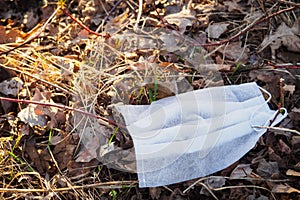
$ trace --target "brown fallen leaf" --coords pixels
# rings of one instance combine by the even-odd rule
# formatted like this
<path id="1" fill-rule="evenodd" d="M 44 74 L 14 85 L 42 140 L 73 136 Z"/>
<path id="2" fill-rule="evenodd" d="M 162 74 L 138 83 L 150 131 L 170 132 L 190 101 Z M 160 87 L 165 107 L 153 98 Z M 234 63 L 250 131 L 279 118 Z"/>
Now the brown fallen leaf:
<path id="1" fill-rule="evenodd" d="M 272 58 L 275 59 L 276 57 L 276 50 L 280 48 L 282 45 L 286 47 L 289 51 L 298 52 L 300 52 L 300 39 L 298 35 L 299 35 L 299 26 L 300 18 L 298 18 L 295 22 L 293 26 L 291 27 L 287 26 L 283 21 L 281 24 L 273 34 L 266 36 L 262 43 L 261 42 L 261 47 L 258 52 L 260 52 L 266 48 L 266 47 L 270 46 L 271 50 Z"/>
<path id="2" fill-rule="evenodd" d="M 228 7 L 228 11 L 231 12 L 233 12 L 237 11 L 241 13 L 245 13 L 248 14 L 250 13 L 245 12 L 242 6 L 241 7 L 238 3 L 242 1 L 239 0 L 237 1 L 224 1 L 224 5 Z"/>
<path id="3" fill-rule="evenodd" d="M 164 19 L 170 24 L 174 24 L 177 26 L 178 26 L 180 33 L 184 33 L 185 32 L 187 27 L 193 25 L 197 19 L 195 16 L 196 14 L 193 8 L 192 7 L 192 1 L 188 1 L 190 2 L 184 6 L 183 7 L 181 11 L 177 13 L 167 15 Z"/>
<path id="4" fill-rule="evenodd" d="M 294 193 L 292 192 L 300 193 L 300 190 L 297 189 L 292 187 L 287 184 L 277 184 L 279 185 L 274 185 L 273 189 L 272 187 L 272 192 L 277 193 Z"/>
<path id="5" fill-rule="evenodd" d="M 157 187 L 150 187 L 149 190 L 149 192 L 151 199 L 160 199 L 161 192 L 162 192 L 161 188 Z"/>
<path id="6" fill-rule="evenodd" d="M 57 108 L 49 106 L 45 106 L 33 104 L 29 104 L 26 108 L 22 109 L 18 114 L 18 117 L 24 122 L 29 123 L 32 127 L 36 125 L 42 127 L 46 126 L 51 128 L 56 127 L 61 124 L 64 124 L 66 120 L 66 116 L 65 113 Z M 30 100 L 34 101 L 38 101 L 42 103 L 54 103 L 52 99 L 51 98 L 51 93 L 49 92 L 40 92 L 37 88 L 36 91 L 32 99 Z M 50 121 L 48 121 L 48 118 L 50 118 Z"/>
<path id="7" fill-rule="evenodd" d="M 291 152 L 292 152 L 290 148 L 284 141 L 280 139 L 279 141 L 279 145 L 280 149 L 279 149 L 282 153 L 287 154 L 291 154 Z"/>
<path id="8" fill-rule="evenodd" d="M 243 47 L 241 42 L 240 41 L 238 42 L 234 42 L 230 43 L 227 45 L 223 47 L 218 50 L 219 52 L 224 53 L 227 58 L 235 61 L 236 62 L 240 61 L 244 61 L 248 59 L 250 51 L 248 47 Z"/>
<path id="9" fill-rule="evenodd" d="M 28 155 L 31 161 L 37 169 L 37 171 L 41 174 L 42 174 L 47 170 L 46 163 L 42 161 L 39 154 L 37 149 L 35 145 L 36 145 L 36 139 L 33 137 L 32 137 L 26 141 L 25 151 Z"/>
<path id="10" fill-rule="evenodd" d="M 256 170 L 258 175 L 259 175 L 264 178 L 270 178 L 274 175 L 278 174 L 279 173 L 278 164 L 277 162 L 268 162 L 264 159 L 260 159 L 262 160 L 260 161 L 258 166 Z"/>
<path id="11" fill-rule="evenodd" d="M 250 166 L 252 165 L 250 164 L 239 164 L 232 172 L 230 176 L 230 178 L 241 178 L 249 176 L 251 174 L 252 170 Z"/>
<path id="12" fill-rule="evenodd" d="M 300 172 L 294 171 L 296 170 L 288 169 L 286 173 L 286 175 L 291 176 L 300 176 Z"/>
<path id="13" fill-rule="evenodd" d="M 207 34 L 208 32 L 208 37 L 214 39 L 218 39 L 222 34 L 228 30 L 227 28 L 229 25 L 229 23 L 220 22 L 222 23 L 218 23 L 210 24 L 206 30 Z"/>
<path id="14" fill-rule="evenodd" d="M 10 29 L 12 30 L 6 30 L 6 27 L 4 26 L 0 26 L 0 44 L 10 43 L 14 43 L 18 41 L 21 37 L 22 39 L 22 32 L 18 30 Z"/>

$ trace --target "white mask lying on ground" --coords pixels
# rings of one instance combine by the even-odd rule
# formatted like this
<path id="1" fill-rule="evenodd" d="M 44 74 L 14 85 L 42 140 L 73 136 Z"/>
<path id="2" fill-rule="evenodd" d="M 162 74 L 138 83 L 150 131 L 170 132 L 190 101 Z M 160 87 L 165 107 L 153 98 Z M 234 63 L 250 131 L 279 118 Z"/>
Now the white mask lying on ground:
<path id="1" fill-rule="evenodd" d="M 154 102 L 150 105 L 115 105 L 116 109 L 123 115 L 128 130 L 133 139 L 137 162 L 137 170 L 140 187 L 150 187 L 166 185 L 205 176 L 223 169 L 235 162 L 252 149 L 261 135 L 267 130 L 255 128 L 255 126 L 269 126 L 277 111 L 270 110 L 263 96 L 259 86 L 255 82 L 238 85 L 226 86 L 203 89 L 189 92 L 166 98 Z M 273 126 L 280 122 L 287 114 L 286 110 L 284 115 L 280 114 L 271 125 Z"/>

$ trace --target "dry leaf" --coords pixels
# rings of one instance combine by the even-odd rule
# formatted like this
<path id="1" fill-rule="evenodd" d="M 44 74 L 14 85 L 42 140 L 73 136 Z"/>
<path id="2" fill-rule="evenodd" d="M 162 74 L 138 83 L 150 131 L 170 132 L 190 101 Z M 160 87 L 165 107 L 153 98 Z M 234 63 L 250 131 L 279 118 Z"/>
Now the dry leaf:
<path id="1" fill-rule="evenodd" d="M 279 142 L 280 151 L 283 153 L 287 154 L 291 154 L 291 150 L 289 146 L 284 142 L 280 139 Z"/>
<path id="2" fill-rule="evenodd" d="M 149 192 L 151 199 L 160 199 L 161 191 L 162 193 L 161 188 L 157 187 L 150 187 L 149 190 Z"/>
<path id="3" fill-rule="evenodd" d="M 300 172 L 294 171 L 296 170 L 288 169 L 286 173 L 286 175 L 291 176 L 296 176 L 300 177 Z"/>
<path id="4" fill-rule="evenodd" d="M 205 180 L 205 184 L 210 188 L 212 189 L 216 188 L 220 188 L 225 185 L 226 179 L 222 177 L 211 177 Z"/>
<path id="5" fill-rule="evenodd" d="M 84 144 L 84 145 L 78 154 L 76 160 L 76 162 L 90 162 L 92 159 L 97 158 L 97 149 L 101 146 L 101 137 L 100 133 L 95 133 L 92 127 L 87 127 L 84 129 L 85 133 L 84 131 L 85 136 L 80 139 L 82 139 L 81 143 Z"/>
<path id="6" fill-rule="evenodd" d="M 13 30 L 6 30 L 6 27 L 4 26 L 0 26 L 0 44 L 11 43 L 16 43 L 19 38 L 23 38 L 20 36 L 22 35 L 21 31 L 16 30 L 12 29 Z"/>
<path id="7" fill-rule="evenodd" d="M 240 61 L 247 60 L 249 55 L 250 51 L 248 47 L 242 47 L 242 43 L 240 42 L 234 42 L 230 43 L 224 47 L 219 49 L 218 51 L 224 54 L 225 54 L 226 58 L 233 60 L 236 62 Z"/>
<path id="8" fill-rule="evenodd" d="M 220 36 L 221 35 L 229 29 L 226 28 L 230 25 L 227 23 L 221 22 L 223 23 L 218 23 L 210 24 L 206 30 L 207 33 L 209 38 L 218 39 Z"/>
<path id="9" fill-rule="evenodd" d="M 285 48 L 286 46 L 289 51 L 300 52 L 300 39 L 298 35 L 299 33 L 299 27 L 298 29 L 300 18 L 298 18 L 295 22 L 292 28 L 288 26 L 283 22 L 281 24 L 277 29 L 274 34 L 269 35 L 265 38 L 261 44 L 261 49 L 257 52 L 260 52 L 268 46 L 270 46 L 272 55 L 272 58 L 275 59 L 276 55 L 276 50 L 280 48 L 282 44 Z"/>
<path id="10" fill-rule="evenodd" d="M 287 184 L 283 185 L 285 184 L 278 184 L 280 185 L 276 185 L 272 188 L 272 192 L 277 193 L 294 193 L 292 192 L 300 193 L 300 191 L 297 189 L 292 187 Z"/>
<path id="11" fill-rule="evenodd" d="M 244 9 L 237 3 L 241 1 L 240 0 L 236 1 L 225 1 L 223 2 L 225 6 L 229 7 L 228 8 L 228 11 L 231 12 L 239 11 L 241 13 L 250 14 L 248 13 L 244 13 L 246 12 L 242 10 Z"/>
<path id="12" fill-rule="evenodd" d="M 284 85 L 283 90 L 290 93 L 292 96 L 294 93 L 295 89 L 295 85 Z"/>
<path id="13" fill-rule="evenodd" d="M 285 164 L 281 157 L 275 153 L 275 151 L 270 147 L 268 147 L 268 152 L 270 161 L 276 161 L 280 167 L 286 166 L 285 165 Z"/>
<path id="14" fill-rule="evenodd" d="M 263 158 L 259 163 L 257 170 L 256 170 L 258 175 L 259 175 L 264 178 L 269 178 L 274 174 L 278 174 L 279 172 L 278 166 L 277 162 L 266 162 L 265 158 L 264 160 Z"/>
<path id="15" fill-rule="evenodd" d="M 18 117 L 23 121 L 30 124 L 31 126 L 35 126 L 36 125 L 42 127 L 46 126 L 51 128 L 56 127 L 60 124 L 64 124 L 66 120 L 66 116 L 64 112 L 55 107 L 38 105 L 34 104 L 29 104 L 29 105 L 18 113 Z M 51 93 L 49 92 L 40 92 L 37 88 L 36 91 L 32 99 L 34 101 L 38 101 L 42 103 L 54 103 L 51 98 Z M 50 121 L 48 121 L 48 118 L 50 118 Z"/>
<path id="16" fill-rule="evenodd" d="M 208 177 L 210 178 L 206 179 L 204 184 L 209 188 L 211 189 L 220 188 L 225 185 L 226 179 L 222 177 Z M 204 187 L 202 187 L 200 193 L 201 194 L 210 195 L 206 188 Z"/>
<path id="17" fill-rule="evenodd" d="M 183 33 L 187 30 L 185 29 L 189 26 L 192 26 L 193 24 L 197 19 L 195 16 L 195 14 L 196 14 L 191 5 L 192 0 L 186 5 L 184 6 L 180 12 L 168 15 L 164 18 L 168 23 L 177 25 L 179 29 L 180 33 Z"/>
<path id="18" fill-rule="evenodd" d="M 252 170 L 250 166 L 252 165 L 250 164 L 239 164 L 232 172 L 230 176 L 230 178 L 241 178 L 249 176 L 251 174 Z"/>
<path id="19" fill-rule="evenodd" d="M 24 16 L 23 22 L 28 30 L 30 30 L 36 26 L 38 24 L 39 18 L 37 14 L 38 13 L 36 13 L 32 10 L 28 11 L 27 11 Z"/>

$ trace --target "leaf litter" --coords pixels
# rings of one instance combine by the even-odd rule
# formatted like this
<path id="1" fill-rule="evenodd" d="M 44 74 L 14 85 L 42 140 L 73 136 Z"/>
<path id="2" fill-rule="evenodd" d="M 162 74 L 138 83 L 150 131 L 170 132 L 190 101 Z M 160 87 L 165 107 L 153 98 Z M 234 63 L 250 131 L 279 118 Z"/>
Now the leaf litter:
<path id="1" fill-rule="evenodd" d="M 199 3 L 190 1 L 182 4 L 175 1 L 159 1 L 154 4 L 145 1 L 142 10 L 141 27 L 155 25 L 164 31 L 152 32 L 146 29 L 144 33 L 139 33 L 131 28 L 135 26 L 138 4 L 128 1 L 122 1 L 114 7 L 114 1 L 78 1 L 74 0 L 67 4 L 68 11 L 90 28 L 107 32 L 112 37 L 100 38 L 90 34 L 70 18 L 60 13 L 46 26 L 39 38 L 0 57 L 1 96 L 28 99 L 35 101 L 66 105 L 91 113 L 103 116 L 109 120 L 117 120 L 120 125 L 123 119 L 112 112 L 110 104 L 120 102 L 135 104 L 149 104 L 151 101 L 191 90 L 225 84 L 236 84 L 255 80 L 271 93 L 273 98 L 270 104 L 275 110 L 283 92 L 285 98 L 284 105 L 289 110 L 289 116 L 282 125 L 290 129 L 299 130 L 299 60 L 282 61 L 277 55 L 297 52 L 298 18 L 297 11 L 287 12 L 285 16 L 278 14 L 278 18 L 270 18 L 269 23 L 264 22 L 255 26 L 245 34 L 223 46 L 208 46 L 202 49 L 201 44 L 220 41 L 239 33 L 249 22 L 252 16 L 263 15 L 267 10 L 272 13 L 293 5 L 278 1 L 274 6 L 269 1 L 262 5 L 260 1 L 236 2 L 227 1 L 217 4 L 206 2 Z M 271 131 L 264 135 L 254 149 L 238 161 L 239 165 L 229 167 L 215 174 L 218 178 L 201 179 L 148 190 L 137 188 L 135 173 L 135 158 L 132 140 L 124 128 L 119 129 L 104 121 L 73 112 L 52 107 L 32 104 L 26 105 L 1 100 L 0 112 L 1 162 L 2 180 L 1 197 L 8 198 L 14 195 L 5 188 L 33 189 L 24 193 L 25 197 L 34 196 L 50 196 L 54 198 L 67 199 L 77 196 L 88 197 L 93 199 L 110 198 L 112 193 L 123 199 L 138 198 L 164 199 L 169 196 L 183 199 L 202 198 L 212 198 L 224 199 L 241 197 L 255 199 L 289 198 L 296 198 L 299 186 L 297 180 L 299 169 L 298 148 L 300 144 L 299 136 L 285 132 Z M 19 9 L 8 2 L 8 7 L 1 15 L 1 52 L 5 52 L 18 45 L 25 32 L 33 29 L 38 23 L 35 10 L 43 9 L 44 14 L 54 12 L 57 4 L 49 1 L 46 7 L 31 7 L 22 1 L 16 3 L 25 9 Z M 12 16 L 12 10 L 24 17 L 18 23 Z M 208 36 L 199 40 L 199 32 L 207 30 Z M 104 182 L 108 182 L 110 189 L 100 186 Z M 285 86 L 280 88 L 280 78 L 284 79 Z M 228 67 L 223 72 L 215 73 L 224 66 Z M 45 189 L 43 192 L 35 193 L 34 189 Z M 58 193 L 49 195 L 49 188 Z M 164 11 L 172 5 L 174 10 Z M 255 59 L 257 64 L 253 65 L 251 59 Z M 23 195 L 20 189 L 17 195 Z M 37 33 L 33 31 L 28 37 Z M 125 188 L 119 190 L 123 183 Z M 135 43 L 139 39 L 138 47 Z"/>

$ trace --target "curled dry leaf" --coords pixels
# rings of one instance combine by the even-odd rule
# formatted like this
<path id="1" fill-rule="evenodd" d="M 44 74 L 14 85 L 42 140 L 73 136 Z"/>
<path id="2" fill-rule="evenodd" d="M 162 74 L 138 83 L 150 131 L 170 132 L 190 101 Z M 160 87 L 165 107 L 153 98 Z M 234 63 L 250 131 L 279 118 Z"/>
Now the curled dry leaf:
<path id="1" fill-rule="evenodd" d="M 76 160 L 76 162 L 90 162 L 92 159 L 97 158 L 97 149 L 101 146 L 102 146 L 103 141 L 101 141 L 103 136 L 93 130 L 93 127 L 86 127 L 81 131 L 85 131 L 81 134 L 85 135 L 81 137 L 82 143 L 84 145 L 78 154 Z"/>
<path id="2" fill-rule="evenodd" d="M 283 160 L 282 157 L 281 157 L 277 154 L 276 153 L 271 147 L 268 147 L 268 152 L 270 161 L 274 161 L 278 163 L 279 167 L 285 167 L 286 165 Z"/>

